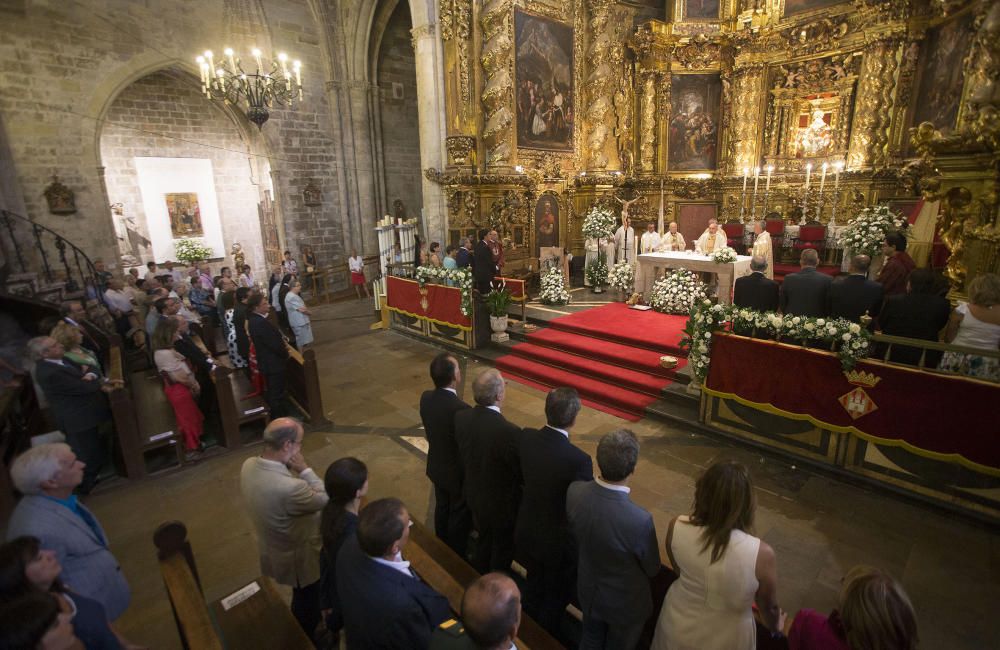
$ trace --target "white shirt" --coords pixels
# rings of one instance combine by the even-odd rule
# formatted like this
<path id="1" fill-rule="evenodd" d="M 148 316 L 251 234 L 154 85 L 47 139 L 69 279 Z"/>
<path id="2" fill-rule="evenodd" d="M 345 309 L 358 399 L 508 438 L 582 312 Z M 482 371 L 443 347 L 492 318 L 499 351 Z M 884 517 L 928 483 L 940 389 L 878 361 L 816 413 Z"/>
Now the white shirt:
<path id="1" fill-rule="evenodd" d="M 650 232 L 646 231 L 641 238 L 641 253 L 649 253 L 657 251 L 660 246 L 660 236 L 656 231 Z"/>
<path id="2" fill-rule="evenodd" d="M 604 481 L 600 477 L 596 477 L 595 482 L 600 486 L 606 489 L 614 491 L 622 492 L 626 494 L 630 494 L 630 488 L 627 486 L 610 484 Z"/>
<path id="3" fill-rule="evenodd" d="M 487 408 L 493 410 L 498 413 L 501 413 L 501 410 L 499 406 L 495 405 L 491 405 L 485 408 Z"/>
<path id="4" fill-rule="evenodd" d="M 360 255 L 356 257 L 349 257 L 349 267 L 350 271 L 355 272 L 362 272 L 364 268 L 364 264 L 363 259 Z"/>
<path id="5" fill-rule="evenodd" d="M 147 271 L 147 272 L 144 277 L 145 280 L 155 279 L 158 274 L 160 274 L 159 269 L 155 271 L 151 270 Z"/>
<path id="6" fill-rule="evenodd" d="M 449 387 L 444 387 L 444 390 L 450 391 L 451 392 L 457 396 L 457 392 L 455 388 Z"/>
<path id="7" fill-rule="evenodd" d="M 549 428 L 556 431 L 562 433 L 568 440 L 569 436 L 569 432 L 565 430 L 549 425 L 545 425 Z"/>
<path id="8" fill-rule="evenodd" d="M 379 557 L 371 557 L 371 559 L 378 563 L 396 570 L 410 577 L 415 579 L 416 577 L 410 569 L 410 562 L 402 559 L 401 553 L 397 553 L 393 560 L 389 560 Z"/>
<path id="9" fill-rule="evenodd" d="M 614 239 L 617 256 L 616 262 L 626 261 L 631 263 L 635 261 L 635 253 L 637 246 L 634 230 L 630 225 L 627 229 L 621 226 L 616 231 Z"/>
<path id="10" fill-rule="evenodd" d="M 126 313 L 133 311 L 133 306 L 130 297 L 122 290 L 117 290 L 107 289 L 104 295 L 106 300 L 114 310 Z"/>

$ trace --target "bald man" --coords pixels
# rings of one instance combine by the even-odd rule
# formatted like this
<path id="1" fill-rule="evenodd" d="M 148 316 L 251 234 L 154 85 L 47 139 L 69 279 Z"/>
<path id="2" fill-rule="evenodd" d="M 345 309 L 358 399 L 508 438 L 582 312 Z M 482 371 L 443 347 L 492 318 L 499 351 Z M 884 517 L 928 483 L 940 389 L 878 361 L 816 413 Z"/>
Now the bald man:
<path id="1" fill-rule="evenodd" d="M 461 607 L 461 621 L 451 619 L 441 624 L 431 637 L 430 650 L 441 650 L 464 649 L 508 650 L 514 646 L 521 619 L 520 593 L 515 583 L 508 576 L 498 573 L 489 573 L 479 578 L 468 587 L 463 597 Z"/>
<path id="2" fill-rule="evenodd" d="M 660 250 L 668 252 L 679 251 L 685 250 L 686 244 L 684 237 L 678 231 L 677 222 L 671 221 L 668 226 L 668 231 L 661 236 L 660 241 Z"/>

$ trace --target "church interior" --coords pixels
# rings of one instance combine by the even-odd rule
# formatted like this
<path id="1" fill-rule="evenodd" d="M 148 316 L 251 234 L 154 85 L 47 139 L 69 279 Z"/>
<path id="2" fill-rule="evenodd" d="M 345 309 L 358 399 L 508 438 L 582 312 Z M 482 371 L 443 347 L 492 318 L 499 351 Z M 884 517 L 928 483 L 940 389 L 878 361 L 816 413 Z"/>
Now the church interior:
<path id="1" fill-rule="evenodd" d="M 14 648 L 946 648 L 1000 648 L 1000 628 L 989 614 L 1000 597 L 1000 85 L 1000 3 L 984 0 L 318 0 L 0 0 L 0 532 L 0 646 Z M 625 512 L 642 520 L 652 560 L 622 542 Z M 577 497 L 591 487 L 621 509 L 596 516 L 603 499 Z M 285 488 L 295 505 L 266 512 Z M 408 583 L 380 595 L 377 586 L 404 575 Z M 411 596 L 422 615 L 392 609 Z M 591 467 L 575 475 L 569 457 Z"/>

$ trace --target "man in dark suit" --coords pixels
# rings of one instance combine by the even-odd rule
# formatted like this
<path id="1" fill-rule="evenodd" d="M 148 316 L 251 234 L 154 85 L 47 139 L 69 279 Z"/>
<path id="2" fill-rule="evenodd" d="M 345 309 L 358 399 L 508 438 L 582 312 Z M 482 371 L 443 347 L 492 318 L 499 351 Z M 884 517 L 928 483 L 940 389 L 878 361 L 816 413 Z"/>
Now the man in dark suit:
<path id="1" fill-rule="evenodd" d="M 490 286 L 497 272 L 497 267 L 493 260 L 492 250 L 487 239 L 490 231 L 487 229 L 479 229 L 479 240 L 475 245 L 473 253 L 473 272 L 475 287 L 483 296 L 490 292 Z"/>
<path id="2" fill-rule="evenodd" d="M 937 293 L 936 278 L 933 272 L 927 269 L 915 269 L 908 275 L 908 293 L 887 297 L 879 317 L 879 324 L 883 334 L 932 341 L 938 341 L 942 329 L 946 326 L 952 309 L 948 300 Z M 920 348 L 893 345 L 889 359 L 893 362 L 918 365 L 922 352 Z M 941 357 L 941 351 L 928 351 L 924 360 L 924 367 L 936 367 Z M 878 358 L 884 358 L 884 350 L 877 354 Z"/>
<path id="3" fill-rule="evenodd" d="M 514 648 L 521 619 L 521 594 L 513 580 L 503 573 L 489 573 L 479 578 L 466 588 L 461 604 L 461 621 L 452 618 L 441 624 L 433 634 L 429 650 L 474 650 L 480 648 L 496 648 L 504 650 Z"/>
<path id="4" fill-rule="evenodd" d="M 824 317 L 828 315 L 828 294 L 832 280 L 828 275 L 821 273 L 817 270 L 818 260 L 818 254 L 815 249 L 804 249 L 800 257 L 801 272 L 791 274 L 785 277 L 782 284 L 780 295 L 780 306 L 783 313 L 801 316 Z"/>
<path id="5" fill-rule="evenodd" d="M 54 424 L 65 434 L 68 443 L 75 453 L 86 465 L 83 478 L 78 490 L 81 494 L 88 494 L 96 483 L 99 472 L 107 460 L 106 448 L 102 441 L 102 429 L 107 430 L 111 428 L 112 418 L 106 395 L 123 383 L 102 378 L 99 369 L 82 366 L 63 356 L 65 351 L 62 345 L 50 337 L 38 337 L 28 342 L 29 351 L 37 360 L 35 377 L 47 400 Z"/>
<path id="6" fill-rule="evenodd" d="M 556 388 L 547 395 L 545 409 L 547 425 L 539 430 L 525 429 L 522 433 L 518 451 L 523 482 L 523 492 L 515 530 L 515 556 L 528 572 L 524 593 L 524 608 L 541 626 L 559 639 L 561 621 L 576 581 L 576 548 L 569 531 L 566 516 L 566 490 L 573 481 L 589 481 L 593 479 L 592 462 L 588 455 L 570 442 L 569 434 L 581 407 L 579 395 L 574 388 Z"/>
<path id="7" fill-rule="evenodd" d="M 857 255 L 852 258 L 849 267 L 849 275 L 839 279 L 831 284 L 829 291 L 830 309 L 828 314 L 832 317 L 839 317 L 855 322 L 860 322 L 861 317 L 867 314 L 874 320 L 878 315 L 882 305 L 883 297 L 883 289 L 879 283 L 868 279 L 867 275 L 871 260 L 868 255 Z"/>
<path id="8" fill-rule="evenodd" d="M 600 474 L 596 481 L 571 483 L 567 495 L 567 514 L 570 527 L 579 548 L 578 594 L 583 616 L 583 627 L 580 649 L 605 648 L 609 650 L 633 650 L 653 607 L 649 580 L 660 570 L 660 556 L 653 519 L 650 513 L 630 501 L 628 484 L 638 459 L 639 443 L 632 431 L 622 429 L 605 435 L 598 444 L 597 459 Z"/>
<path id="9" fill-rule="evenodd" d="M 477 571 L 484 574 L 490 571 L 509 572 L 513 556 L 513 535 L 520 496 L 520 470 L 517 455 L 517 447 L 521 429 L 505 419 L 499 411 L 505 396 L 505 382 L 497 369 L 487 369 L 473 381 L 473 391 L 476 404 L 474 408 L 460 411 L 455 414 L 455 433 L 462 462 L 465 498 L 473 517 L 473 524 L 479 536 L 472 562 Z"/>
<path id="10" fill-rule="evenodd" d="M 344 614 L 346 646 L 349 650 L 374 648 L 408 650 L 427 649 L 435 627 L 452 616 L 447 599 L 420 580 L 401 556 L 409 537 L 410 515 L 401 501 L 390 498 L 373 501 L 360 511 L 357 534 L 346 541 L 338 554 L 336 568 L 337 590 Z"/>
<path id="11" fill-rule="evenodd" d="M 60 314 L 63 321 L 79 330 L 83 337 L 83 346 L 101 355 L 107 352 L 110 345 L 106 333 L 87 318 L 87 313 L 82 303 L 78 300 L 64 301 L 60 306 Z"/>
<path id="12" fill-rule="evenodd" d="M 464 268 L 472 266 L 473 261 L 472 244 L 471 238 L 467 237 L 464 237 L 460 239 L 460 244 L 455 256 L 457 268 Z"/>
<path id="13" fill-rule="evenodd" d="M 779 286 L 777 282 L 767 278 L 764 274 L 767 269 L 767 260 L 762 256 L 754 256 L 749 264 L 752 274 L 736 279 L 734 293 L 734 304 L 739 307 L 743 307 L 759 311 L 777 311 L 779 306 Z"/>
<path id="14" fill-rule="evenodd" d="M 430 363 L 430 374 L 435 386 L 434 390 L 425 391 L 420 398 L 420 414 L 428 444 L 426 474 L 434 484 L 435 503 L 434 520 L 435 534 L 460 556 L 465 558 L 468 535 L 471 529 L 471 516 L 462 494 L 463 476 L 458 446 L 455 436 L 455 413 L 471 408 L 457 396 L 457 388 L 461 382 L 461 372 L 455 357 L 447 353 L 440 353 Z"/>
<path id="15" fill-rule="evenodd" d="M 286 386 L 286 363 L 289 355 L 285 341 L 279 331 L 267 318 L 270 307 L 262 294 L 255 293 L 250 296 L 247 304 L 250 311 L 248 326 L 250 336 L 254 344 L 259 369 L 266 382 L 266 392 L 265 397 L 270 409 L 271 418 L 285 417 L 288 413 Z"/>

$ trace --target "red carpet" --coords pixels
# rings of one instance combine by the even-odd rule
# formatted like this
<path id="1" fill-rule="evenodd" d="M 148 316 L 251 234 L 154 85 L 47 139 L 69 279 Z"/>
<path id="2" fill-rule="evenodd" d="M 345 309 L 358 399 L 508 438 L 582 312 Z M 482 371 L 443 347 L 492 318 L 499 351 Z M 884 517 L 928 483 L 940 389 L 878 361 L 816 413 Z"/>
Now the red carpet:
<path id="1" fill-rule="evenodd" d="M 528 341 L 514 346 L 509 354 L 497 360 L 496 367 L 519 382 L 543 390 L 560 386 L 576 387 L 586 405 L 632 421 L 640 419 L 648 405 L 658 399 L 662 390 L 676 379 L 676 370 L 660 368 L 659 357 L 665 354 L 680 356 L 678 369 L 687 364 L 678 346 L 686 317 L 630 310 L 622 303 L 613 303 L 550 321 L 548 328 L 529 335 Z"/>

